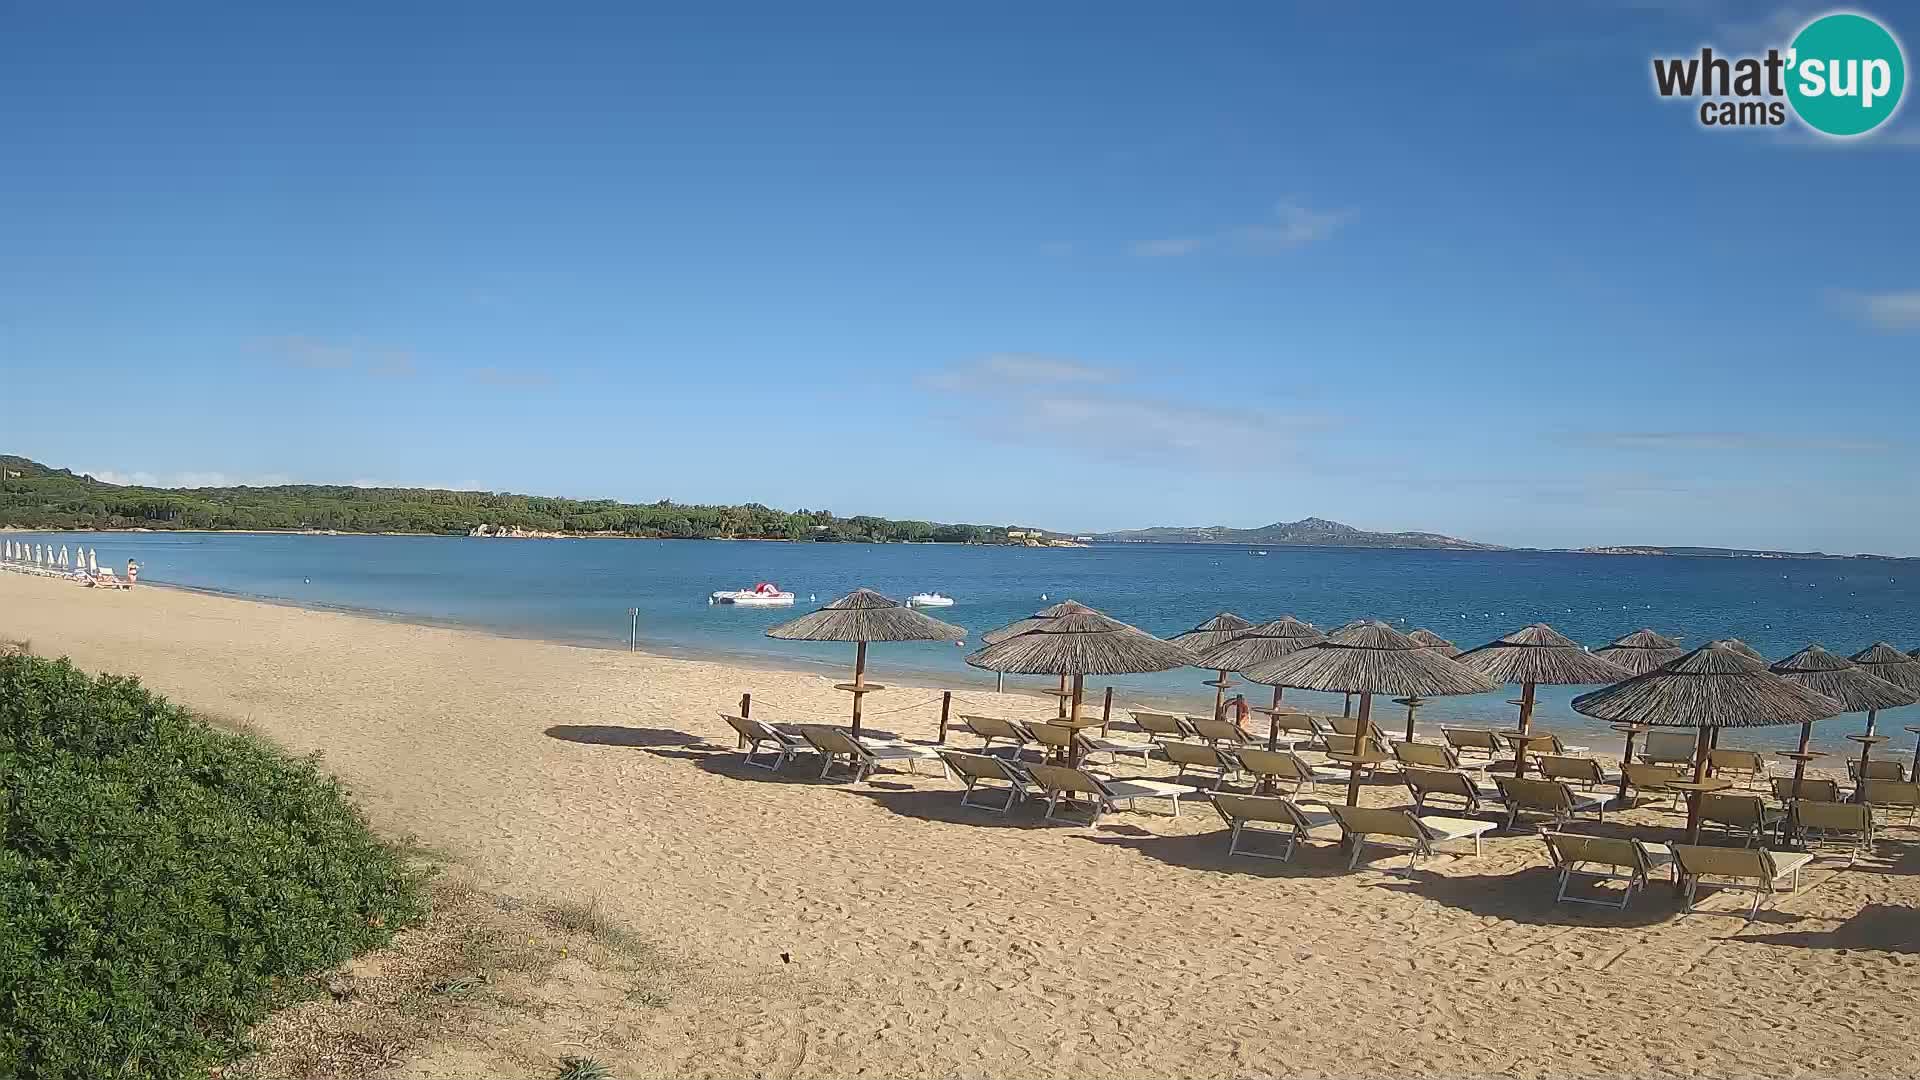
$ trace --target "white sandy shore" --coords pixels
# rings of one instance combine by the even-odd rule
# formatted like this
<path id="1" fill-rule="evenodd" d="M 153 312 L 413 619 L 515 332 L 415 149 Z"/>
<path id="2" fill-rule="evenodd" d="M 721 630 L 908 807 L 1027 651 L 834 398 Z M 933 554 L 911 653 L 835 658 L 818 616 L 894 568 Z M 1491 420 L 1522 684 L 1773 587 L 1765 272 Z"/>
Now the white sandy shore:
<path id="1" fill-rule="evenodd" d="M 1823 859 L 1800 892 L 1745 925 L 1729 895 L 1707 902 L 1721 913 L 1684 916 L 1658 886 L 1624 913 L 1555 904 L 1543 846 L 1534 835 L 1495 836 L 1482 857 L 1437 857 L 1411 883 L 1382 871 L 1405 863 L 1388 857 L 1350 874 L 1325 844 L 1303 851 L 1292 865 L 1227 858 L 1219 820 L 1199 801 L 1173 820 L 1159 807 L 1111 816 L 1098 831 L 957 809 L 957 784 L 889 772 L 858 788 L 739 768 L 719 715 L 748 690 L 767 719 L 830 720 L 847 708 L 828 677 L 547 644 L 166 590 L 98 593 L 58 582 L 0 574 L 0 634 L 96 671 L 132 672 L 178 701 L 252 725 L 296 752 L 321 751 L 382 826 L 460 855 L 503 888 L 527 895 L 586 895 L 700 963 L 732 990 L 665 1013 L 636 1069 L 651 1074 L 730 1076 L 1593 1076 L 1911 1075 L 1920 1070 L 1911 1011 L 1920 971 L 1920 830 L 1895 826 L 1871 866 Z M 931 739 L 936 709 L 926 705 L 875 717 L 874 726 Z M 1037 699 L 966 691 L 967 704 L 1027 717 L 1045 708 Z M 902 686 L 869 699 L 871 715 L 932 698 L 938 691 Z M 1652 808 L 1623 816 L 1651 833 L 1676 824 L 1675 815 Z M 1366 790 L 1369 802 L 1404 803 L 1404 789 L 1383 783 Z M 887 682 L 885 646 L 874 650 L 876 676 Z"/>

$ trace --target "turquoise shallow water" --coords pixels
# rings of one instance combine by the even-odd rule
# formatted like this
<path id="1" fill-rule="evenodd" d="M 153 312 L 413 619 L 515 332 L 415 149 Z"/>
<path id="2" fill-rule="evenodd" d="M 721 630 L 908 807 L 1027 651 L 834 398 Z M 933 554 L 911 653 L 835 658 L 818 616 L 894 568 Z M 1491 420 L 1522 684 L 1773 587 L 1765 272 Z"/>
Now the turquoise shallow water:
<path id="1" fill-rule="evenodd" d="M 1258 559 L 1241 548 L 1189 545 L 1105 545 L 1082 549 L 681 541 L 571 540 L 521 541 L 431 537 L 156 534 L 87 534 L 106 565 L 137 558 L 148 581 L 613 648 L 626 647 L 630 608 L 638 608 L 640 644 L 654 651 L 848 667 L 850 647 L 768 640 L 766 628 L 863 584 L 897 597 L 940 590 L 960 603 L 933 613 L 978 635 L 1058 599 L 1075 598 L 1158 635 L 1177 633 L 1224 609 L 1258 621 L 1290 613 L 1327 629 L 1361 617 L 1383 618 L 1407 630 L 1424 625 L 1466 648 L 1538 620 L 1592 646 L 1647 624 L 1691 644 L 1736 635 L 1774 659 L 1816 640 L 1844 656 L 1882 637 L 1907 650 L 1920 644 L 1920 564 L 1882 561 L 1597 556 L 1530 552 L 1468 552 L 1277 548 Z M 877 679 L 908 674 L 958 686 L 990 684 L 992 676 L 964 666 L 965 649 L 931 644 L 874 645 L 869 664 Z M 1212 699 L 1199 671 L 1115 679 L 1116 699 Z M 1512 716 L 1512 692 L 1436 701 L 1421 711 L 1421 721 L 1499 722 Z M 1567 702 L 1584 688 L 1542 687 L 1540 721 L 1609 748 L 1618 737 L 1570 710 Z M 712 607 L 705 598 L 715 589 L 747 587 L 769 579 L 800 595 L 792 609 Z M 1880 729 L 1896 737 L 1886 753 L 1911 752 L 1912 737 L 1900 728 L 1920 722 L 1920 706 L 1882 713 Z M 1846 715 L 1816 727 L 1817 742 L 1831 750 L 1852 750 L 1843 735 L 1860 730 L 1862 717 Z M 1786 745 L 1794 733 L 1778 728 L 1730 741 L 1761 746 Z M 78 534 L 12 534 L 16 540 L 76 544 Z M 1308 704 L 1339 708 L 1340 698 L 1288 692 Z"/>

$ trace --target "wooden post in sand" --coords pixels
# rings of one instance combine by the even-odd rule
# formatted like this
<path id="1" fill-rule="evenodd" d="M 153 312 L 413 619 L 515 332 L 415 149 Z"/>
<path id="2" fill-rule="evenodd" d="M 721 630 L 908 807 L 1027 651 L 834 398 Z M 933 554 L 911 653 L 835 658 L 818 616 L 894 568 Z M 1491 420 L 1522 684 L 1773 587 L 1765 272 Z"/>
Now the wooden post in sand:
<path id="1" fill-rule="evenodd" d="M 629 608 L 629 614 L 632 620 L 630 630 L 630 653 L 637 651 L 637 628 L 638 608 Z"/>
<path id="2" fill-rule="evenodd" d="M 740 715 L 744 720 L 750 716 L 751 702 L 751 693 L 742 693 L 740 704 Z M 746 748 L 746 741 L 743 735 L 737 738 L 737 745 L 742 748 Z"/>
<path id="3" fill-rule="evenodd" d="M 1101 732 L 1103 738 L 1108 735 L 1113 701 L 1113 688 L 1109 685 L 1105 690 L 1103 703 Z"/>
<path id="4" fill-rule="evenodd" d="M 941 746 L 946 744 L 952 697 L 952 691 L 944 691 L 942 695 L 941 709 L 939 721 L 938 742 Z"/>

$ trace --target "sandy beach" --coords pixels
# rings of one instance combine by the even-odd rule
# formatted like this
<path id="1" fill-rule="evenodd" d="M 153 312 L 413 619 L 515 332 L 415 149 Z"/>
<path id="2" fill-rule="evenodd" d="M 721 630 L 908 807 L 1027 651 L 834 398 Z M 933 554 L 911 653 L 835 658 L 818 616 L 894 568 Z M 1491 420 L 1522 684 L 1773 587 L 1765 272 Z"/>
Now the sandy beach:
<path id="1" fill-rule="evenodd" d="M 1624 912 L 1557 904 L 1543 844 L 1530 830 L 1489 838 L 1484 855 L 1441 855 L 1408 881 L 1387 851 L 1352 873 L 1327 843 L 1309 845 L 1291 864 L 1228 858 L 1220 820 L 1198 799 L 1172 819 L 1160 803 L 1109 816 L 1098 829 L 960 809 L 957 782 L 887 771 L 860 786 L 742 768 L 721 714 L 751 691 L 757 717 L 785 721 L 838 721 L 848 704 L 826 676 L 542 643 L 154 588 L 107 593 L 0 573 L 0 635 L 96 672 L 131 673 L 180 702 L 259 731 L 296 753 L 320 752 L 384 830 L 450 853 L 505 891 L 592 897 L 706 975 L 623 1060 L 633 1075 L 822 1076 L 1890 1076 L 1920 1071 L 1910 1008 L 1920 977 L 1920 829 L 1896 823 L 1870 864 L 1823 856 L 1797 893 L 1745 923 L 1743 898 L 1722 894 L 1686 916 L 1661 882 Z M 872 651 L 871 674 L 893 688 L 868 700 L 870 726 L 931 742 L 939 690 L 888 679 L 888 657 L 941 646 L 881 646 Z M 1049 708 L 1040 698 L 965 690 L 956 710 L 1035 718 Z M 1385 776 L 1365 790 L 1369 803 L 1404 805 L 1405 789 Z M 1651 807 L 1620 816 L 1657 834 L 1680 818 Z"/>

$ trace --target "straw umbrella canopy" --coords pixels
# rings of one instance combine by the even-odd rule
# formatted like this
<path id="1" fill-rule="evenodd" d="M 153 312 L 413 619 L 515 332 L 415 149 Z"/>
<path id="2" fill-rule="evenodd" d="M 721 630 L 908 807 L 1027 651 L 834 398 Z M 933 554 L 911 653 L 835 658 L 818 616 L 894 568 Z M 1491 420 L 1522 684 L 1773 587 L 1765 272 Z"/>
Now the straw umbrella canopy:
<path id="1" fill-rule="evenodd" d="M 1034 629 L 980 649 L 965 657 L 968 665 L 1000 673 L 1062 676 L 1071 678 L 1071 711 L 1065 723 L 1076 729 L 1088 725 L 1081 718 L 1085 676 L 1135 674 L 1169 670 L 1194 665 L 1198 658 L 1190 649 L 1153 636 L 1090 608 L 1052 617 Z M 1069 760 L 1078 765 L 1076 753 Z"/>
<path id="2" fill-rule="evenodd" d="M 1798 684 L 1839 702 L 1843 712 L 1867 712 L 1870 731 L 1875 714 L 1881 709 L 1898 707 L 1920 701 L 1920 689 L 1908 689 L 1889 682 L 1849 660 L 1833 655 L 1817 644 L 1810 645 L 1770 667 L 1771 671 Z M 1802 727 L 1798 750 L 1793 756 L 1795 761 L 1794 794 L 1798 796 L 1808 760 L 1812 723 L 1807 721 Z M 1863 776 L 1865 762 L 1872 743 L 1863 743 Z"/>
<path id="3" fill-rule="evenodd" d="M 1439 651 L 1448 658 L 1457 658 L 1462 651 L 1451 641 L 1425 628 L 1418 628 L 1408 633 L 1408 636 L 1423 648 Z"/>
<path id="4" fill-rule="evenodd" d="M 1187 631 L 1167 639 L 1197 653 L 1201 653 L 1232 640 L 1252 628 L 1254 623 L 1230 612 L 1220 612 L 1213 617 Z M 1216 669 L 1218 678 L 1214 682 L 1202 684 L 1213 686 L 1216 690 L 1215 716 L 1219 715 L 1224 705 L 1226 689 L 1232 685 L 1228 669 Z"/>
<path id="5" fill-rule="evenodd" d="M 981 635 L 982 645 L 992 645 L 1037 628 L 1047 622 L 1064 614 L 1095 610 L 1069 598 L 1039 610 L 1032 615 Z M 1067 714 L 1068 681 L 1064 676 L 1059 679 L 1058 692 L 1058 718 L 1065 718 Z"/>
<path id="6" fill-rule="evenodd" d="M 1537 684 L 1574 685 L 1618 682 L 1632 674 L 1603 658 L 1597 657 L 1545 624 L 1534 624 L 1455 657 L 1456 661 L 1502 683 L 1522 684 L 1517 732 L 1523 737 L 1529 733 Z M 1515 740 L 1515 775 L 1526 775 L 1527 739 Z"/>
<path id="7" fill-rule="evenodd" d="M 1685 654 L 1686 650 L 1675 640 L 1647 627 L 1615 639 L 1607 645 L 1592 651 L 1593 655 L 1601 657 L 1634 675 L 1643 674 Z"/>
<path id="8" fill-rule="evenodd" d="M 1904 690 L 1920 692 L 1920 661 L 1884 641 L 1880 641 L 1850 657 L 1853 662 L 1882 679 Z M 1862 735 L 1848 737 L 1862 743 L 1861 771 L 1859 775 L 1864 778 L 1873 745 L 1886 739 L 1875 736 L 1876 712 L 1868 711 L 1866 726 Z M 1864 783 L 1856 786 L 1859 797 L 1864 798 Z M 1916 752 L 1916 760 L 1920 762 L 1920 752 Z"/>
<path id="9" fill-rule="evenodd" d="M 1687 831 L 1689 844 L 1698 841 L 1700 822 L 1700 794 L 1705 782 L 1713 733 L 1720 729 L 1809 723 L 1841 713 L 1841 703 L 1768 670 L 1766 664 L 1738 651 L 1725 641 L 1714 640 L 1653 671 L 1574 698 L 1575 711 L 1605 721 L 1660 727 L 1690 727 L 1698 729 Z"/>
<path id="10" fill-rule="evenodd" d="M 853 682 L 836 685 L 853 696 L 851 728 L 854 737 L 860 733 L 863 696 L 884 687 L 864 681 L 868 642 L 935 641 L 959 641 L 967 637 L 965 629 L 937 620 L 868 588 L 860 588 L 815 611 L 767 630 L 765 636 L 785 640 L 857 642 Z"/>
<path id="11" fill-rule="evenodd" d="M 1734 651 L 1750 658 L 1766 662 L 1765 656 L 1739 638 L 1723 639 L 1723 643 Z"/>
<path id="12" fill-rule="evenodd" d="M 1201 665 L 1223 672 L 1243 672 L 1259 664 L 1278 658 L 1325 639 L 1325 635 L 1311 624 L 1288 615 L 1247 629 L 1235 637 L 1200 653 Z M 1278 738 L 1278 712 L 1282 707 L 1283 686 L 1275 685 L 1272 706 L 1266 710 L 1270 717 L 1269 749 L 1276 747 Z"/>
<path id="13" fill-rule="evenodd" d="M 1365 750 L 1374 693 L 1414 696 L 1440 696 L 1480 693 L 1495 689 L 1497 685 L 1483 675 L 1418 644 L 1413 639 L 1380 621 L 1352 623 L 1321 641 L 1241 672 L 1247 679 L 1264 684 L 1360 695 L 1358 734 L 1348 764 L 1351 772 L 1347 805 L 1358 805 L 1360 769 L 1371 762 Z"/>

